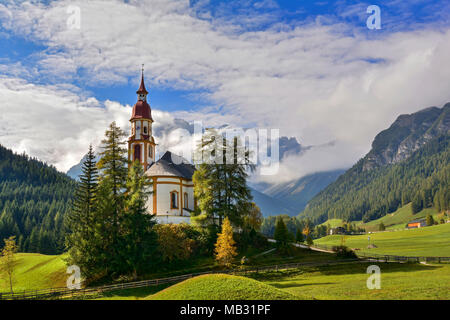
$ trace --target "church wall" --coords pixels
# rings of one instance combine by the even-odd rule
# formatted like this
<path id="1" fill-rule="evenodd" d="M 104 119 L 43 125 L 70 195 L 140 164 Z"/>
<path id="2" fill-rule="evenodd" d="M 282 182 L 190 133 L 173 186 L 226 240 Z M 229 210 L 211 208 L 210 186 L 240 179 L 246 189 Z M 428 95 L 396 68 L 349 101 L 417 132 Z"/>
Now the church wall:
<path id="1" fill-rule="evenodd" d="M 188 209 L 194 210 L 194 191 L 192 181 L 182 180 L 182 185 L 180 185 L 180 178 L 162 177 L 158 177 L 157 180 L 156 195 L 152 194 L 149 197 L 147 203 L 147 209 L 149 213 L 154 214 L 154 199 L 156 199 L 156 214 L 159 215 L 189 216 L 190 212 L 187 210 L 183 210 L 185 193 L 187 194 L 188 202 Z M 178 208 L 171 208 L 171 192 L 178 192 Z M 153 192 L 153 184 L 149 189 Z"/>
<path id="2" fill-rule="evenodd" d="M 174 216 L 162 215 L 158 215 L 160 216 L 156 216 L 156 219 L 159 224 L 167 224 L 171 223 L 176 224 L 185 223 L 190 224 L 190 217 L 182 216 Z"/>

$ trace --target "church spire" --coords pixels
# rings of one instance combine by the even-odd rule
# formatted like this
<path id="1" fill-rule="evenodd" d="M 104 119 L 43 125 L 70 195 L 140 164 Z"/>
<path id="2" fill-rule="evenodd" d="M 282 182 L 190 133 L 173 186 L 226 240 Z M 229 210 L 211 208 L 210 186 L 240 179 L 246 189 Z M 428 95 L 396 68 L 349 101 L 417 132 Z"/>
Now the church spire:
<path id="1" fill-rule="evenodd" d="M 148 93 L 148 92 L 145 87 L 144 78 L 144 64 L 142 64 L 141 77 L 141 81 L 140 86 L 137 92 L 136 92 L 139 96 L 144 95 L 146 96 Z"/>

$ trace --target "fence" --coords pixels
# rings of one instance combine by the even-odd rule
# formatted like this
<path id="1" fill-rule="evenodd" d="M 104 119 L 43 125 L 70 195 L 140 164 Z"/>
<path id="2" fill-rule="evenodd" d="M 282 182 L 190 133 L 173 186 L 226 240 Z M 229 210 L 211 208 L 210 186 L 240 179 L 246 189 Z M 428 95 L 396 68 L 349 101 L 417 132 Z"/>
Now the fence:
<path id="1" fill-rule="evenodd" d="M 359 259 L 348 259 L 339 261 L 333 260 L 320 262 L 298 263 L 283 264 L 279 265 L 262 266 L 251 268 L 243 268 L 230 270 L 210 271 L 189 274 L 172 277 L 109 285 L 94 287 L 89 287 L 78 290 L 71 290 L 64 287 L 21 292 L 19 293 L 0 293 L 0 300 L 5 299 L 19 299 L 23 300 L 38 299 L 60 299 L 106 292 L 126 289 L 139 288 L 179 282 L 200 275 L 220 273 L 231 274 L 237 274 L 257 272 L 276 271 L 290 269 L 296 269 L 302 267 L 311 267 L 333 265 L 352 263 L 364 263 L 368 261 L 407 263 L 418 263 L 422 262 L 431 263 L 450 263 L 450 257 L 420 257 L 404 256 L 388 255 L 369 253 L 354 251 Z M 314 245 L 309 248 L 331 251 L 333 247 L 324 245 Z"/>
<path id="2" fill-rule="evenodd" d="M 398 262 L 419 263 L 423 262 L 428 263 L 450 263 L 450 257 L 438 257 L 416 256 L 403 256 L 380 254 L 364 252 L 361 252 L 355 249 L 354 252 L 359 258 L 362 258 L 368 260 L 373 260 L 385 262 Z M 314 249 L 314 248 L 329 251 L 333 251 L 333 246 L 321 245 L 314 244 L 311 248 Z"/>
<path id="3" fill-rule="evenodd" d="M 365 262 L 358 259 L 347 259 L 349 260 L 335 261 L 312 262 L 306 263 L 296 263 L 277 265 L 254 267 L 256 268 L 245 268 L 229 270 L 209 271 L 159 279 L 148 280 L 126 283 L 84 288 L 77 290 L 71 290 L 64 287 L 45 289 L 30 291 L 26 291 L 15 293 L 0 293 L 0 300 L 21 300 L 44 299 L 60 299 L 95 294 L 100 294 L 104 292 L 161 285 L 161 284 L 174 283 L 188 279 L 200 275 L 220 273 L 223 274 L 236 274 L 271 271 L 276 271 L 290 269 L 294 269 L 302 267 L 310 267 L 352 263 L 357 262 Z"/>

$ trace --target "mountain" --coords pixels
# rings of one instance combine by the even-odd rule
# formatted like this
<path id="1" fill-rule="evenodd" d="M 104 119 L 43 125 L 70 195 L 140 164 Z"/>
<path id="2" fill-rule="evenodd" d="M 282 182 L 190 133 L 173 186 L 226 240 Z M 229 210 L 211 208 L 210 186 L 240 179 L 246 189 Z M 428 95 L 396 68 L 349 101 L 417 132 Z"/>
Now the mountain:
<path id="1" fill-rule="evenodd" d="M 448 103 L 442 108 L 432 107 L 407 115 L 400 115 L 394 123 L 387 129 L 379 133 L 373 141 L 371 150 L 364 159 L 363 170 L 370 170 L 374 168 L 400 162 L 410 157 L 412 153 L 419 149 L 432 139 L 443 134 L 447 134 L 450 127 L 450 103 Z"/>
<path id="2" fill-rule="evenodd" d="M 449 209 L 450 195 L 448 180 L 450 173 L 450 147 L 450 102 L 441 108 L 431 107 L 412 114 L 399 116 L 395 122 L 387 129 L 379 133 L 375 138 L 369 153 L 335 181 L 319 193 L 310 201 L 299 217 L 309 217 L 316 222 L 323 222 L 328 219 L 339 218 L 350 221 L 360 220 L 367 221 L 376 219 L 393 212 L 407 203 L 412 202 L 420 207 L 438 206 L 440 210 Z"/>
<path id="3" fill-rule="evenodd" d="M 79 176 L 82 174 L 82 165 L 87 159 L 87 153 L 80 161 L 79 163 L 71 167 L 66 173 L 69 177 L 77 181 L 79 180 Z M 98 162 L 100 159 L 100 155 L 96 153 L 95 161 Z"/>
<path id="4" fill-rule="evenodd" d="M 24 154 L 20 155 L 14 153 L 10 150 L 0 146 L 0 241 L 10 236 L 15 235 L 20 252 L 36 252 L 48 254 L 62 253 L 64 247 L 63 220 L 65 214 L 69 209 L 75 186 L 75 182 L 64 174 L 59 172 L 53 167 L 49 166 L 42 162 L 31 158 Z"/>
<path id="5" fill-rule="evenodd" d="M 309 200 L 313 198 L 314 196 L 331 183 L 335 181 L 339 176 L 345 172 L 345 170 L 335 170 L 331 171 L 321 172 L 311 174 L 289 182 L 281 183 L 275 183 L 269 186 L 264 190 L 264 194 L 284 204 L 289 210 L 286 214 L 293 216 L 304 210 Z"/>
<path id="6" fill-rule="evenodd" d="M 293 215 L 294 212 L 292 208 L 286 206 L 282 200 L 276 199 L 263 193 L 262 193 L 251 187 L 250 186 L 251 193 L 253 197 L 253 200 L 258 206 L 260 208 L 263 215 L 265 217 L 283 214 Z"/>

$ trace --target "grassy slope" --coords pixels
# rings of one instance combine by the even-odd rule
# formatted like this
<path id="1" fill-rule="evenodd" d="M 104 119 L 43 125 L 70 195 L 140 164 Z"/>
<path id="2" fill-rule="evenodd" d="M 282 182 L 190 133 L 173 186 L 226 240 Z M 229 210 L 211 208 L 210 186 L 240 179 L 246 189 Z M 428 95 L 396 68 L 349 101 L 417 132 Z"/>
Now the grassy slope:
<path id="1" fill-rule="evenodd" d="M 396 264 L 392 263 L 384 264 L 378 264 L 381 269 L 381 290 L 368 290 L 366 284 L 369 275 L 365 272 L 370 264 L 355 264 L 320 267 L 294 271 L 288 271 L 255 275 L 258 280 L 295 295 L 299 294 L 317 299 L 337 299 L 341 300 L 360 299 L 450 299 L 450 291 L 448 287 L 450 280 L 450 265 L 443 265 L 429 266 L 413 264 Z"/>
<path id="2" fill-rule="evenodd" d="M 290 300 L 299 298 L 296 296 L 255 280 L 243 277 L 221 274 L 214 274 L 195 277 L 174 285 L 168 288 L 148 297 L 148 299 L 155 300 L 258 300 L 262 299 L 267 300 Z"/>
<path id="3" fill-rule="evenodd" d="M 13 289 L 15 292 L 56 287 L 65 287 L 67 278 L 66 270 L 67 266 L 63 260 L 64 256 L 60 255 L 54 255 L 56 256 L 28 253 L 17 253 L 17 263 L 14 275 Z M 3 275 L 2 273 L 0 283 L 0 292 L 9 292 L 9 281 L 4 273 Z"/>
<path id="4" fill-rule="evenodd" d="M 394 230 L 405 229 L 405 225 L 412 220 L 424 218 L 429 214 L 433 215 L 434 219 L 438 221 L 440 216 L 434 208 L 427 208 L 415 214 L 412 214 L 411 209 L 411 205 L 410 203 L 389 214 L 388 214 L 378 219 L 374 220 L 364 223 L 361 221 L 354 221 L 358 227 L 362 227 L 366 229 L 366 231 L 377 231 L 380 223 L 384 224 L 387 230 Z M 331 219 L 321 224 L 324 225 L 330 224 L 332 228 L 344 225 L 342 219 Z"/>
<path id="5" fill-rule="evenodd" d="M 386 227 L 387 230 L 405 229 L 405 225 L 412 220 L 424 218 L 429 214 L 430 214 L 437 218 L 437 210 L 433 208 L 428 208 L 421 211 L 413 215 L 411 209 L 411 204 L 407 204 L 394 212 L 376 220 L 374 220 L 364 224 L 359 225 L 363 227 L 368 231 L 377 231 L 380 223 L 383 223 Z"/>
<path id="6" fill-rule="evenodd" d="M 346 236 L 345 240 L 345 244 L 352 248 L 359 248 L 366 252 L 410 256 L 450 256 L 450 223 L 417 229 L 389 232 L 382 232 L 370 234 L 371 243 L 375 244 L 378 248 L 367 250 L 368 240 L 368 235 L 364 235 Z M 315 243 L 325 245 L 336 245 L 341 243 L 341 235 L 334 235 L 315 240 Z"/>

